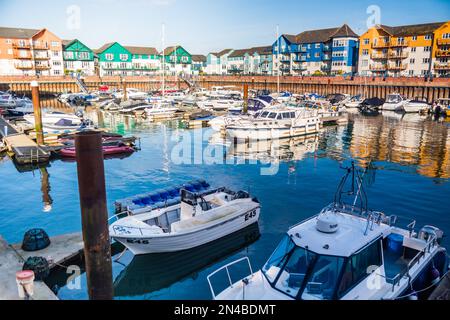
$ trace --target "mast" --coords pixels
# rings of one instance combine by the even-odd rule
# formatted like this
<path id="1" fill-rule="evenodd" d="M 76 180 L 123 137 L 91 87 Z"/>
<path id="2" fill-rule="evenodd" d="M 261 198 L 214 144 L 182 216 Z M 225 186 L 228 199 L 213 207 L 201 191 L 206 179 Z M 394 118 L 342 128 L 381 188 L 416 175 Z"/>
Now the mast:
<path id="1" fill-rule="evenodd" d="M 165 94 L 165 25 L 163 22 L 162 27 L 162 95 L 164 98 Z"/>
<path id="2" fill-rule="evenodd" d="M 277 36 L 277 93 L 281 92 L 280 91 L 280 43 L 279 30 L 279 26 L 278 24 L 276 28 Z"/>

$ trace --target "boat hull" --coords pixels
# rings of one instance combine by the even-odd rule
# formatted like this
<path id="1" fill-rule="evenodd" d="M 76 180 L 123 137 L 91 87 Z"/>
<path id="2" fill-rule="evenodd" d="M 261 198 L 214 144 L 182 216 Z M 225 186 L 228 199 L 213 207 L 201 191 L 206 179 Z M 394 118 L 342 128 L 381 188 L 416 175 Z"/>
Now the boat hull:
<path id="1" fill-rule="evenodd" d="M 155 253 L 176 252 L 191 249 L 208 243 L 233 233 L 249 226 L 253 224 L 259 220 L 260 211 L 260 207 L 248 210 L 228 220 L 223 221 L 204 229 L 199 229 L 195 231 L 173 235 L 169 234 L 157 235 L 153 237 L 128 237 L 112 236 L 113 239 L 121 243 L 125 246 L 135 255 L 139 255 Z"/>
<path id="2" fill-rule="evenodd" d="M 230 137 L 235 139 L 242 140 L 267 140 L 280 139 L 313 134 L 319 132 L 320 128 L 320 123 L 318 122 L 312 125 L 305 124 L 304 125 L 288 127 L 268 128 L 246 128 L 230 127 L 226 127 L 227 133 Z"/>

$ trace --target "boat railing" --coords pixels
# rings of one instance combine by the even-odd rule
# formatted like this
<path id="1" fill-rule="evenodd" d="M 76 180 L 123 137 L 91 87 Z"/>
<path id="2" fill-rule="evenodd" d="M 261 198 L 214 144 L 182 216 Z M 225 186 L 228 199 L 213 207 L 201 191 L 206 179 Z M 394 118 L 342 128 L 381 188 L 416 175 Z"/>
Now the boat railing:
<path id="1" fill-rule="evenodd" d="M 215 300 L 217 295 L 221 293 L 227 289 L 223 290 L 217 294 L 216 293 L 211 282 L 211 278 L 222 271 L 225 270 L 227 274 L 227 277 L 229 285 L 227 288 L 233 288 L 234 286 L 237 282 L 233 283 L 230 273 L 230 267 L 237 264 L 243 262 L 241 261 L 246 261 L 249 268 L 250 274 L 250 275 L 242 279 L 241 279 L 244 283 L 248 283 L 248 282 L 254 275 L 254 274 L 250 261 L 248 257 L 244 257 L 237 260 L 227 264 L 218 269 L 207 276 L 207 279 L 213 299 Z M 243 289 L 243 295 L 245 295 L 245 289 Z M 244 300 L 245 296 L 243 296 Z"/>
<path id="2" fill-rule="evenodd" d="M 411 269 L 421 261 L 427 254 L 431 253 L 432 249 L 437 245 L 437 236 L 432 236 L 427 242 L 426 246 L 421 250 L 417 254 L 414 258 L 412 258 L 402 271 L 392 278 L 385 277 L 387 282 L 392 284 L 392 292 L 394 292 L 396 286 L 400 286 L 400 281 L 405 277 L 409 279 L 408 281 L 411 281 L 411 277 L 410 273 Z"/>
<path id="3" fill-rule="evenodd" d="M 138 227 L 124 226 L 118 225 L 114 225 L 112 229 L 114 232 L 114 234 L 118 234 L 118 229 L 122 229 L 122 230 L 126 229 L 126 230 L 130 229 L 134 230 L 138 230 L 141 236 L 144 236 L 143 228 Z M 124 232 L 121 232 L 120 235 L 124 235 Z"/>

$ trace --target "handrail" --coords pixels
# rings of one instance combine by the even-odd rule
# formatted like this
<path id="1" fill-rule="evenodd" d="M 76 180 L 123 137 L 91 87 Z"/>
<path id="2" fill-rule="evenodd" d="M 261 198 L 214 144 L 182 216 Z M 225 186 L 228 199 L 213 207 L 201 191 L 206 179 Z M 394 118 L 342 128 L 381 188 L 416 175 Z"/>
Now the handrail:
<path id="1" fill-rule="evenodd" d="M 221 271 L 225 269 L 226 270 L 229 282 L 231 289 L 233 286 L 233 284 L 230 276 L 229 269 L 231 266 L 246 260 L 248 264 L 250 270 L 250 274 L 249 278 L 244 278 L 240 280 L 244 281 L 247 280 L 248 282 L 248 279 L 253 277 L 255 275 L 254 274 L 250 261 L 248 257 L 244 257 L 239 259 L 225 265 L 213 272 L 207 276 L 207 279 L 210 289 L 212 295 L 214 300 L 216 299 L 216 295 L 210 279 L 215 275 Z M 226 290 L 227 289 L 222 290 L 219 294 Z"/>

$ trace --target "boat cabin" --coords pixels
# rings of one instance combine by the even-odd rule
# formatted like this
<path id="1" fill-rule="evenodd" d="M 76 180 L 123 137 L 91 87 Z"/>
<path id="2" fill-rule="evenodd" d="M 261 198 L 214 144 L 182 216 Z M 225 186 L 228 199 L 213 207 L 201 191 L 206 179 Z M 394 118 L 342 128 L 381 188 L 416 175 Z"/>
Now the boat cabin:
<path id="1" fill-rule="evenodd" d="M 373 299 L 375 294 L 390 292 L 406 274 L 407 270 L 411 270 L 430 247 L 435 245 L 436 230 L 431 227 L 422 229 L 418 236 L 412 232 L 415 222 L 410 224 L 410 231 L 390 226 L 389 223 L 383 223 L 383 214 L 371 211 L 366 219 L 354 213 L 353 208 L 330 205 L 317 216 L 290 229 L 261 271 L 271 287 L 293 299 L 312 300 L 358 299 Z M 373 287 L 378 290 L 367 290 Z"/>
<path id="2" fill-rule="evenodd" d="M 403 95 L 396 93 L 392 93 L 394 94 L 389 94 L 386 99 L 385 103 L 388 103 L 397 104 L 405 100 L 406 100 Z"/>

